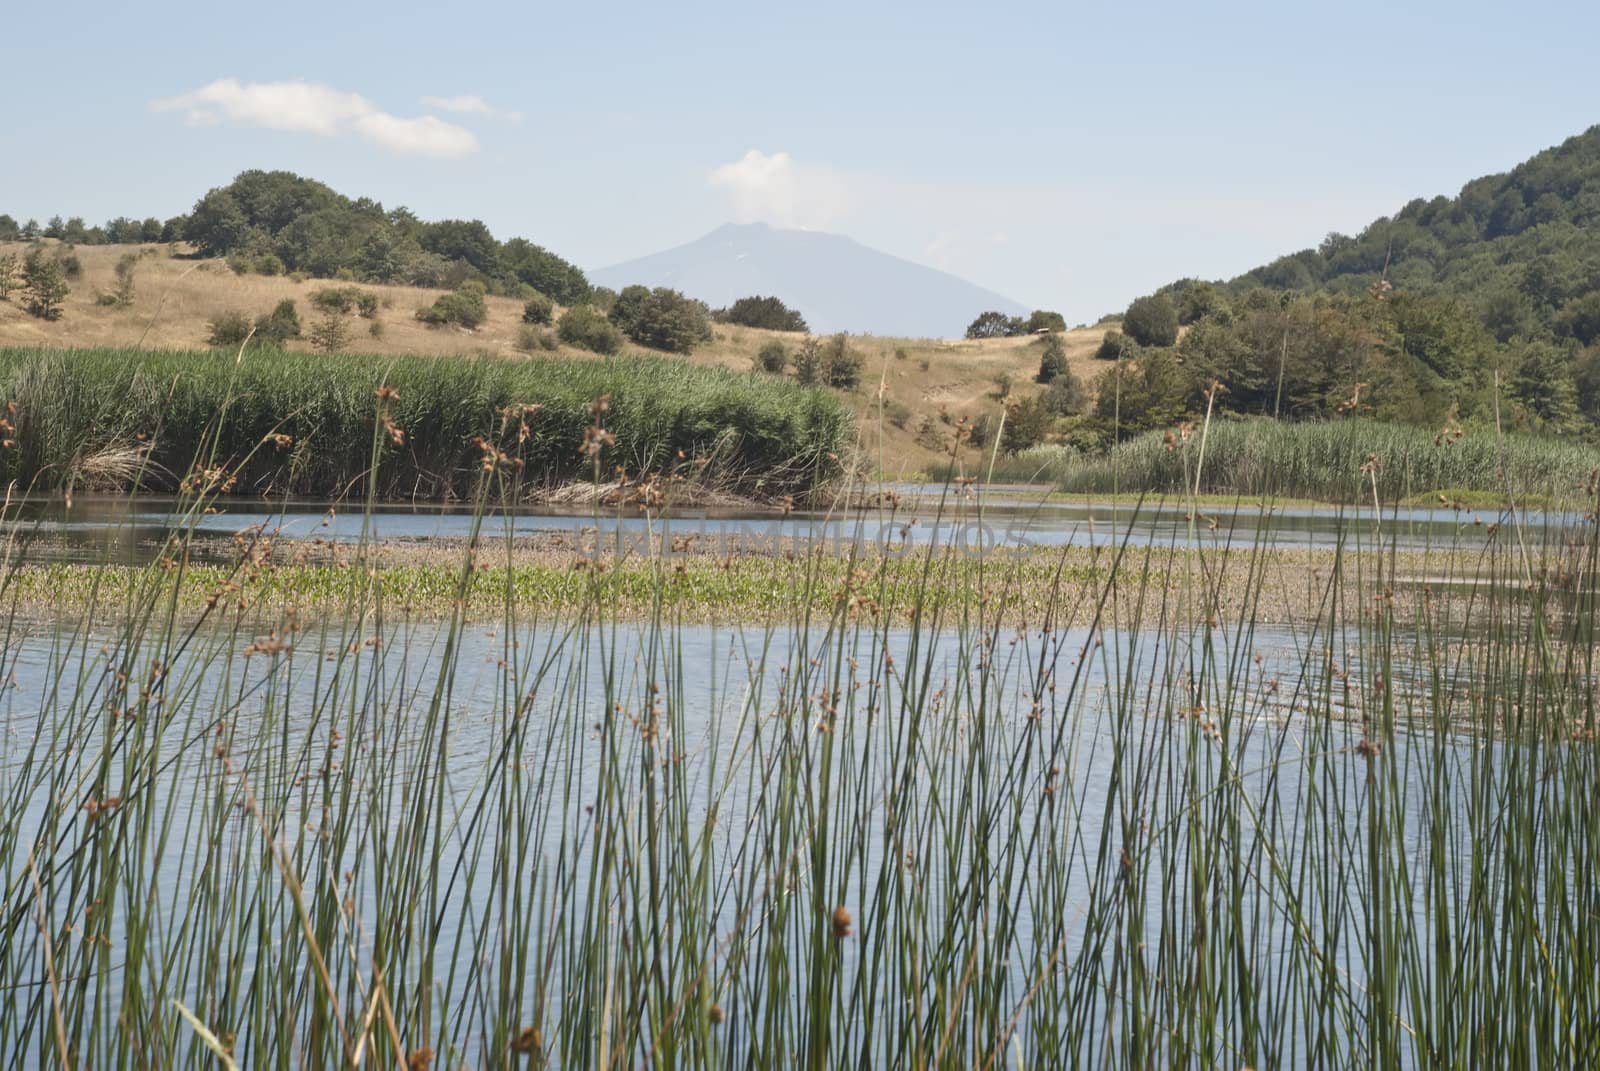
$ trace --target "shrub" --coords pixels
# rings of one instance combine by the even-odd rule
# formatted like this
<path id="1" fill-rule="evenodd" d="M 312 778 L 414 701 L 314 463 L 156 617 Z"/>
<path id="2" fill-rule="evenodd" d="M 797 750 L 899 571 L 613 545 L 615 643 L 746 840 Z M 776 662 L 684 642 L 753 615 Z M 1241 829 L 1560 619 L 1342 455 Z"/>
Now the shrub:
<path id="1" fill-rule="evenodd" d="M 763 329 L 787 332 L 806 332 L 808 328 L 803 317 L 798 311 L 790 309 L 778 297 L 753 296 L 739 299 L 716 317 L 722 322 Z"/>
<path id="2" fill-rule="evenodd" d="M 359 311 L 362 317 L 369 318 L 377 313 L 379 306 L 379 297 L 373 292 L 356 287 L 331 287 L 319 289 L 313 292 L 311 300 L 314 307 L 322 311 L 333 311 L 347 314 L 353 311 Z"/>
<path id="3" fill-rule="evenodd" d="M 417 319 L 432 326 L 455 324 L 471 329 L 478 327 L 487 318 L 486 289 L 482 283 L 475 280 L 467 280 L 451 293 L 439 297 L 433 305 L 419 309 L 416 314 Z"/>
<path id="4" fill-rule="evenodd" d="M 221 347 L 237 346 L 243 344 L 252 334 L 252 324 L 248 316 L 236 310 L 227 310 L 214 315 L 209 325 L 210 329 L 208 341 L 212 346 Z"/>
<path id="5" fill-rule="evenodd" d="M 382 320 L 372 319 L 369 323 L 368 331 L 369 337 L 376 339 L 380 339 L 384 336 L 385 330 Z"/>
<path id="6" fill-rule="evenodd" d="M 967 339 L 982 339 L 1013 336 L 1023 333 L 1025 325 L 1021 318 L 1008 316 L 1002 312 L 991 310 L 982 313 L 967 327 L 966 334 Z"/>
<path id="7" fill-rule="evenodd" d="M 336 352 L 348 344 L 350 337 L 350 331 L 345 314 L 332 310 L 324 312 L 309 334 L 310 341 L 319 350 L 326 353 Z"/>
<path id="8" fill-rule="evenodd" d="M 251 273 L 254 269 L 254 261 L 249 257 L 242 254 L 238 254 L 228 257 L 226 262 L 228 266 L 235 274 L 244 275 Z"/>
<path id="9" fill-rule="evenodd" d="M 560 341 L 601 354 L 615 354 L 621 347 L 623 335 L 621 330 L 596 308 L 586 305 L 579 305 L 568 309 L 559 322 L 558 333 Z"/>
<path id="10" fill-rule="evenodd" d="M 135 272 L 139 259 L 138 254 L 128 253 L 120 257 L 115 266 L 116 287 L 112 297 L 112 303 L 118 306 L 127 307 L 133 303 L 135 284 Z"/>
<path id="11" fill-rule="evenodd" d="M 69 291 L 63 267 L 58 260 L 44 256 L 42 250 L 36 249 L 24 260 L 22 272 L 22 291 L 24 306 L 29 313 L 43 320 L 56 320 L 61 316 L 63 302 Z"/>
<path id="12" fill-rule="evenodd" d="M 765 372 L 773 374 L 783 374 L 788 362 L 788 350 L 780 340 L 771 340 L 762 346 L 757 355 L 756 364 L 759 369 Z"/>
<path id="13" fill-rule="evenodd" d="M 1065 347 L 1060 337 L 1053 333 L 1040 340 L 1040 364 L 1036 379 L 1038 383 L 1049 384 L 1068 370 Z"/>
<path id="14" fill-rule="evenodd" d="M 1037 397 L 1012 403 L 1008 408 L 1006 421 L 1002 431 L 1001 448 L 1005 453 L 1015 454 L 1038 445 L 1042 442 L 1050 423 L 1050 415 Z"/>
<path id="15" fill-rule="evenodd" d="M 1124 316 L 1122 326 L 1122 331 L 1141 346 L 1161 347 L 1173 345 L 1177 339 L 1179 325 L 1177 311 L 1170 298 L 1163 293 L 1139 298 L 1132 302 Z"/>
<path id="16" fill-rule="evenodd" d="M 290 299 L 284 299 L 277 304 L 271 312 L 258 318 L 255 327 L 257 340 L 266 345 L 283 346 L 288 340 L 301 337 L 302 325 L 294 301 Z"/>
<path id="17" fill-rule="evenodd" d="M 22 264 L 22 258 L 18 253 L 0 255 L 0 300 L 8 300 L 10 292 L 18 285 L 20 277 L 19 270 Z"/>
<path id="18" fill-rule="evenodd" d="M 296 270 L 289 273 L 287 277 L 293 282 L 297 284 L 301 284 L 307 281 L 311 277 L 307 272 L 300 270 Z"/>
<path id="19" fill-rule="evenodd" d="M 826 381 L 830 387 L 853 390 L 858 386 L 864 358 L 849 343 L 848 336 L 842 332 L 830 337 L 821 347 Z"/>
<path id="20" fill-rule="evenodd" d="M 710 340 L 712 336 L 708 313 L 703 303 L 689 298 L 678 291 L 662 287 L 650 290 L 642 286 L 628 286 L 620 293 L 607 317 L 634 342 L 656 349 L 686 354 L 690 353 L 696 345 Z"/>
<path id="21" fill-rule="evenodd" d="M 1086 410 L 1088 401 L 1087 394 L 1079 380 L 1068 370 L 1064 370 L 1061 374 L 1054 378 L 1040 397 L 1040 403 L 1051 416 L 1061 417 L 1081 414 Z"/>
<path id="22" fill-rule="evenodd" d="M 1044 331 L 1059 332 L 1065 331 L 1067 326 L 1063 315 L 1058 312 L 1047 310 L 1034 310 L 1023 325 L 1025 333 L 1032 333 Z"/>
<path id="23" fill-rule="evenodd" d="M 285 263 L 275 254 L 267 253 L 255 259 L 254 268 L 257 273 L 266 276 L 281 276 L 285 270 Z"/>
<path id="24" fill-rule="evenodd" d="M 536 292 L 524 304 L 522 320 L 525 324 L 534 325 L 548 325 L 552 323 L 554 316 L 554 302 L 550 298 Z"/>
<path id="25" fill-rule="evenodd" d="M 527 353 L 539 351 L 552 351 L 558 348 L 559 342 L 554 332 L 533 324 L 524 324 L 519 327 L 517 334 L 516 348 Z"/>
<path id="26" fill-rule="evenodd" d="M 820 346 L 815 338 L 807 337 L 798 348 L 793 359 L 796 378 L 803 385 L 816 385 L 822 382 L 824 367 Z"/>
<path id="27" fill-rule="evenodd" d="M 1096 359 L 1113 361 L 1126 357 L 1132 357 L 1137 355 L 1138 347 L 1133 341 L 1119 331 L 1113 330 L 1108 330 L 1095 354 Z"/>
<path id="28" fill-rule="evenodd" d="M 64 277 L 69 280 L 76 280 L 82 277 L 82 266 L 80 258 L 68 247 L 65 251 L 59 252 L 55 258 Z"/>

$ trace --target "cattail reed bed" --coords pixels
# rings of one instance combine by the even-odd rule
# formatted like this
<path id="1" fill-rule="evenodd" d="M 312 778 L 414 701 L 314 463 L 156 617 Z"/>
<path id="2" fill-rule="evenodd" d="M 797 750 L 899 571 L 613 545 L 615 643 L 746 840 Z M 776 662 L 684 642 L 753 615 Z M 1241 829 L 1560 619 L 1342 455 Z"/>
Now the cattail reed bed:
<path id="1" fill-rule="evenodd" d="M 1333 422 L 1217 421 L 1205 428 L 1203 464 L 1198 464 L 1202 440 L 1197 428 L 1190 434 L 1154 430 L 1124 442 L 1098 457 L 1046 450 L 1023 455 L 996 469 L 996 478 L 1048 478 L 1064 491 L 1108 493 L 1121 489 L 1154 494 L 1192 492 L 1299 497 L 1355 504 L 1372 501 L 1374 483 L 1383 502 L 1415 497 L 1427 502 L 1443 491 L 1445 501 L 1473 491 L 1482 495 L 1478 500 L 1504 505 L 1531 495 L 1542 501 L 1570 502 L 1591 499 L 1600 453 L 1593 446 L 1546 436 L 1499 434 L 1492 428 L 1432 430 L 1350 417 Z"/>
<path id="2" fill-rule="evenodd" d="M 293 494 L 333 498 L 365 493 L 375 420 L 397 439 L 373 489 L 378 500 L 471 499 L 486 439 L 524 468 L 526 489 L 595 476 L 592 460 L 579 449 L 596 397 L 609 398 L 606 427 L 620 445 L 604 451 L 604 479 L 619 465 L 631 473 L 651 472 L 767 499 L 806 494 L 837 478 L 854 430 L 847 408 L 825 390 L 671 360 L 634 357 L 608 360 L 383 357 L 270 352 L 0 349 L 0 401 L 11 401 L 9 447 L 0 451 L 0 479 L 36 489 L 178 489 L 202 455 L 228 468 L 227 489 L 235 494 Z M 391 392 L 384 412 L 374 417 L 373 385 L 385 383 Z"/>
<path id="3" fill-rule="evenodd" d="M 561 599 L 518 581 L 516 548 L 475 532 L 452 570 L 434 562 L 444 613 L 414 614 L 390 586 L 384 549 L 362 538 L 321 571 L 322 595 L 268 590 L 278 566 L 246 539 L 232 564 L 197 566 L 183 528 L 148 565 L 77 567 L 54 621 L 20 614 L 35 567 L 9 557 L 0 588 L 11 615 L 0 657 L 0 859 L 0 1048 L 18 1067 L 705 1067 L 1591 1066 L 1600 1040 L 1600 885 L 1592 577 L 1600 557 L 1592 524 L 1548 544 L 1519 537 L 1439 552 L 1473 590 L 1444 600 L 1398 583 L 1408 559 L 1364 524 L 1285 585 L 1266 529 L 1247 542 L 1095 547 L 1092 571 L 980 555 L 951 569 L 932 547 L 902 559 L 802 554 L 763 560 L 771 587 L 695 622 L 672 556 L 645 558 L 622 599 L 609 569 L 584 569 Z M 372 428 L 370 502 L 393 442 Z M 511 466 L 496 458 L 479 476 L 484 507 Z M 1292 595 L 1299 611 L 1269 626 L 1265 607 Z"/>

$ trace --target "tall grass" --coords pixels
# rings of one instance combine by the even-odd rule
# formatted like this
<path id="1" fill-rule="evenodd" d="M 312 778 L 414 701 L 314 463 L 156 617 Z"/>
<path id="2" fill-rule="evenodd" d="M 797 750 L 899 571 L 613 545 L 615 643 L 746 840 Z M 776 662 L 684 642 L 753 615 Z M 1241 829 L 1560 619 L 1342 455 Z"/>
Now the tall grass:
<path id="1" fill-rule="evenodd" d="M 76 616 L 37 631 L 9 622 L 0 834 L 0 1048 L 23 1067 L 700 1067 L 1592 1066 L 1600 1039 L 1597 763 L 1593 615 L 1599 545 L 1590 526 L 1555 561 L 1534 564 L 1491 543 L 1467 571 L 1408 588 L 1362 527 L 1317 576 L 1293 628 L 1258 628 L 1269 546 L 1109 548 L 1104 583 L 1079 606 L 1048 592 L 1040 616 L 1017 629 L 992 608 L 1018 579 L 1003 557 L 965 573 L 969 599 L 940 599 L 868 556 L 852 559 L 854 582 L 826 607 L 735 629 L 693 630 L 674 620 L 666 598 L 641 621 L 619 620 L 602 594 L 559 616 L 508 587 L 493 619 L 422 626 L 397 617 L 358 547 L 343 612 L 306 621 L 293 606 L 239 607 L 229 588 L 199 621 L 171 612 L 185 557 L 177 544 L 113 607 L 88 599 Z M 456 580 L 465 588 L 486 555 L 512 558 L 490 542 L 464 558 Z M 482 501 L 514 492 L 501 465 L 482 477 Z M 1248 560 L 1248 583 L 1221 585 L 1230 556 Z M 817 567 L 800 555 L 788 583 L 808 591 Z"/>
<path id="2" fill-rule="evenodd" d="M 385 499 L 469 497 L 484 453 L 475 440 L 485 437 L 526 465 L 527 486 L 579 477 L 592 468 L 577 448 L 596 397 L 609 396 L 606 424 L 619 443 L 603 451 L 604 475 L 621 465 L 632 475 L 667 472 L 715 478 L 732 490 L 769 497 L 800 493 L 837 476 L 853 429 L 847 409 L 827 392 L 667 359 L 513 361 L 256 352 L 147 352 L 136 350 L 0 349 L 0 399 L 15 402 L 13 447 L 0 451 L 0 479 L 43 488 L 77 486 L 174 488 L 188 473 L 192 459 L 203 454 L 228 467 L 237 492 L 335 497 L 365 486 L 375 387 L 385 383 L 397 393 L 389 413 L 405 438 L 385 466 L 375 493 Z"/>
<path id="3" fill-rule="evenodd" d="M 1251 420 L 1214 423 L 1210 426 L 1199 491 L 1301 497 L 1350 502 L 1371 499 L 1368 458 L 1375 455 L 1378 492 L 1387 501 L 1446 490 L 1545 495 L 1567 498 L 1581 492 L 1600 465 L 1600 452 L 1588 445 L 1526 435 L 1498 435 L 1491 429 L 1443 436 L 1417 427 L 1353 419 L 1324 423 Z M 1103 457 L 1050 466 L 1062 491 L 1106 493 L 1114 490 L 1177 493 L 1191 490 L 1198 439 L 1173 444 L 1165 432 L 1150 432 L 1116 446 Z"/>

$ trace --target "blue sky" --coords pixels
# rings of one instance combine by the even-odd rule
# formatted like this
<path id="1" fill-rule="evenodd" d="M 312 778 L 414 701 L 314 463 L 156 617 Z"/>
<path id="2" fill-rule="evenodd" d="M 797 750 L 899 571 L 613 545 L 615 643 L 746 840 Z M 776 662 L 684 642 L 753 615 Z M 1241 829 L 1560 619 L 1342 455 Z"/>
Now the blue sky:
<path id="1" fill-rule="evenodd" d="M 1119 4 L 594 4 L 456 3 L 409 11 L 390 4 L 285 2 L 265 5 L 174 3 L 20 7 L 6 14 L 4 57 L 13 98 L 0 123 L 0 212 L 32 216 L 174 215 L 245 167 L 287 168 L 426 216 L 481 217 L 500 236 L 524 235 L 591 269 L 684 242 L 734 217 L 833 231 L 1087 321 L 1178 275 L 1225 276 L 1393 211 L 1411 197 L 1455 192 L 1466 179 L 1505 168 L 1600 121 L 1593 43 L 1600 38 L 1600 4 Z"/>

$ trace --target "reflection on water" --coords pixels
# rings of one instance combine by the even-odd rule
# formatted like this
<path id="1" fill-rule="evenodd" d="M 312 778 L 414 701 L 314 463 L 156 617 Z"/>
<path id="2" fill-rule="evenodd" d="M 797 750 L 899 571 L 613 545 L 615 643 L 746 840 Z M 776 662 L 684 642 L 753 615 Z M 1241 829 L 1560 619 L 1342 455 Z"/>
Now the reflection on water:
<path id="1" fill-rule="evenodd" d="M 1342 542 L 1377 542 L 1403 550 L 1455 545 L 1480 546 L 1500 538 L 1511 515 L 1497 510 L 1280 508 L 1249 503 L 1190 512 L 1180 504 L 1153 500 L 1140 506 L 1106 506 L 994 496 L 982 497 L 923 493 L 897 509 L 879 506 L 829 512 L 675 509 L 664 515 L 645 516 L 634 510 L 533 508 L 491 511 L 482 519 L 483 533 L 490 538 L 550 538 L 640 550 L 652 543 L 669 552 L 675 546 L 722 553 L 809 544 L 840 550 L 872 544 L 892 552 L 932 544 L 974 554 L 1009 549 L 1132 544 L 1221 546 L 1266 541 L 1281 549 L 1331 547 Z M 364 538 L 416 542 L 467 537 L 478 521 L 467 507 L 379 505 L 370 513 L 328 502 L 229 500 L 202 516 L 182 516 L 173 501 L 156 498 L 79 498 L 69 510 L 59 501 L 22 503 L 8 527 L 14 536 L 31 541 L 30 559 L 147 562 L 174 531 L 187 528 L 199 534 L 226 537 L 255 526 L 278 538 L 349 542 Z M 1539 513 L 1520 517 L 1526 540 L 1551 543 L 1584 521 L 1578 513 Z"/>

